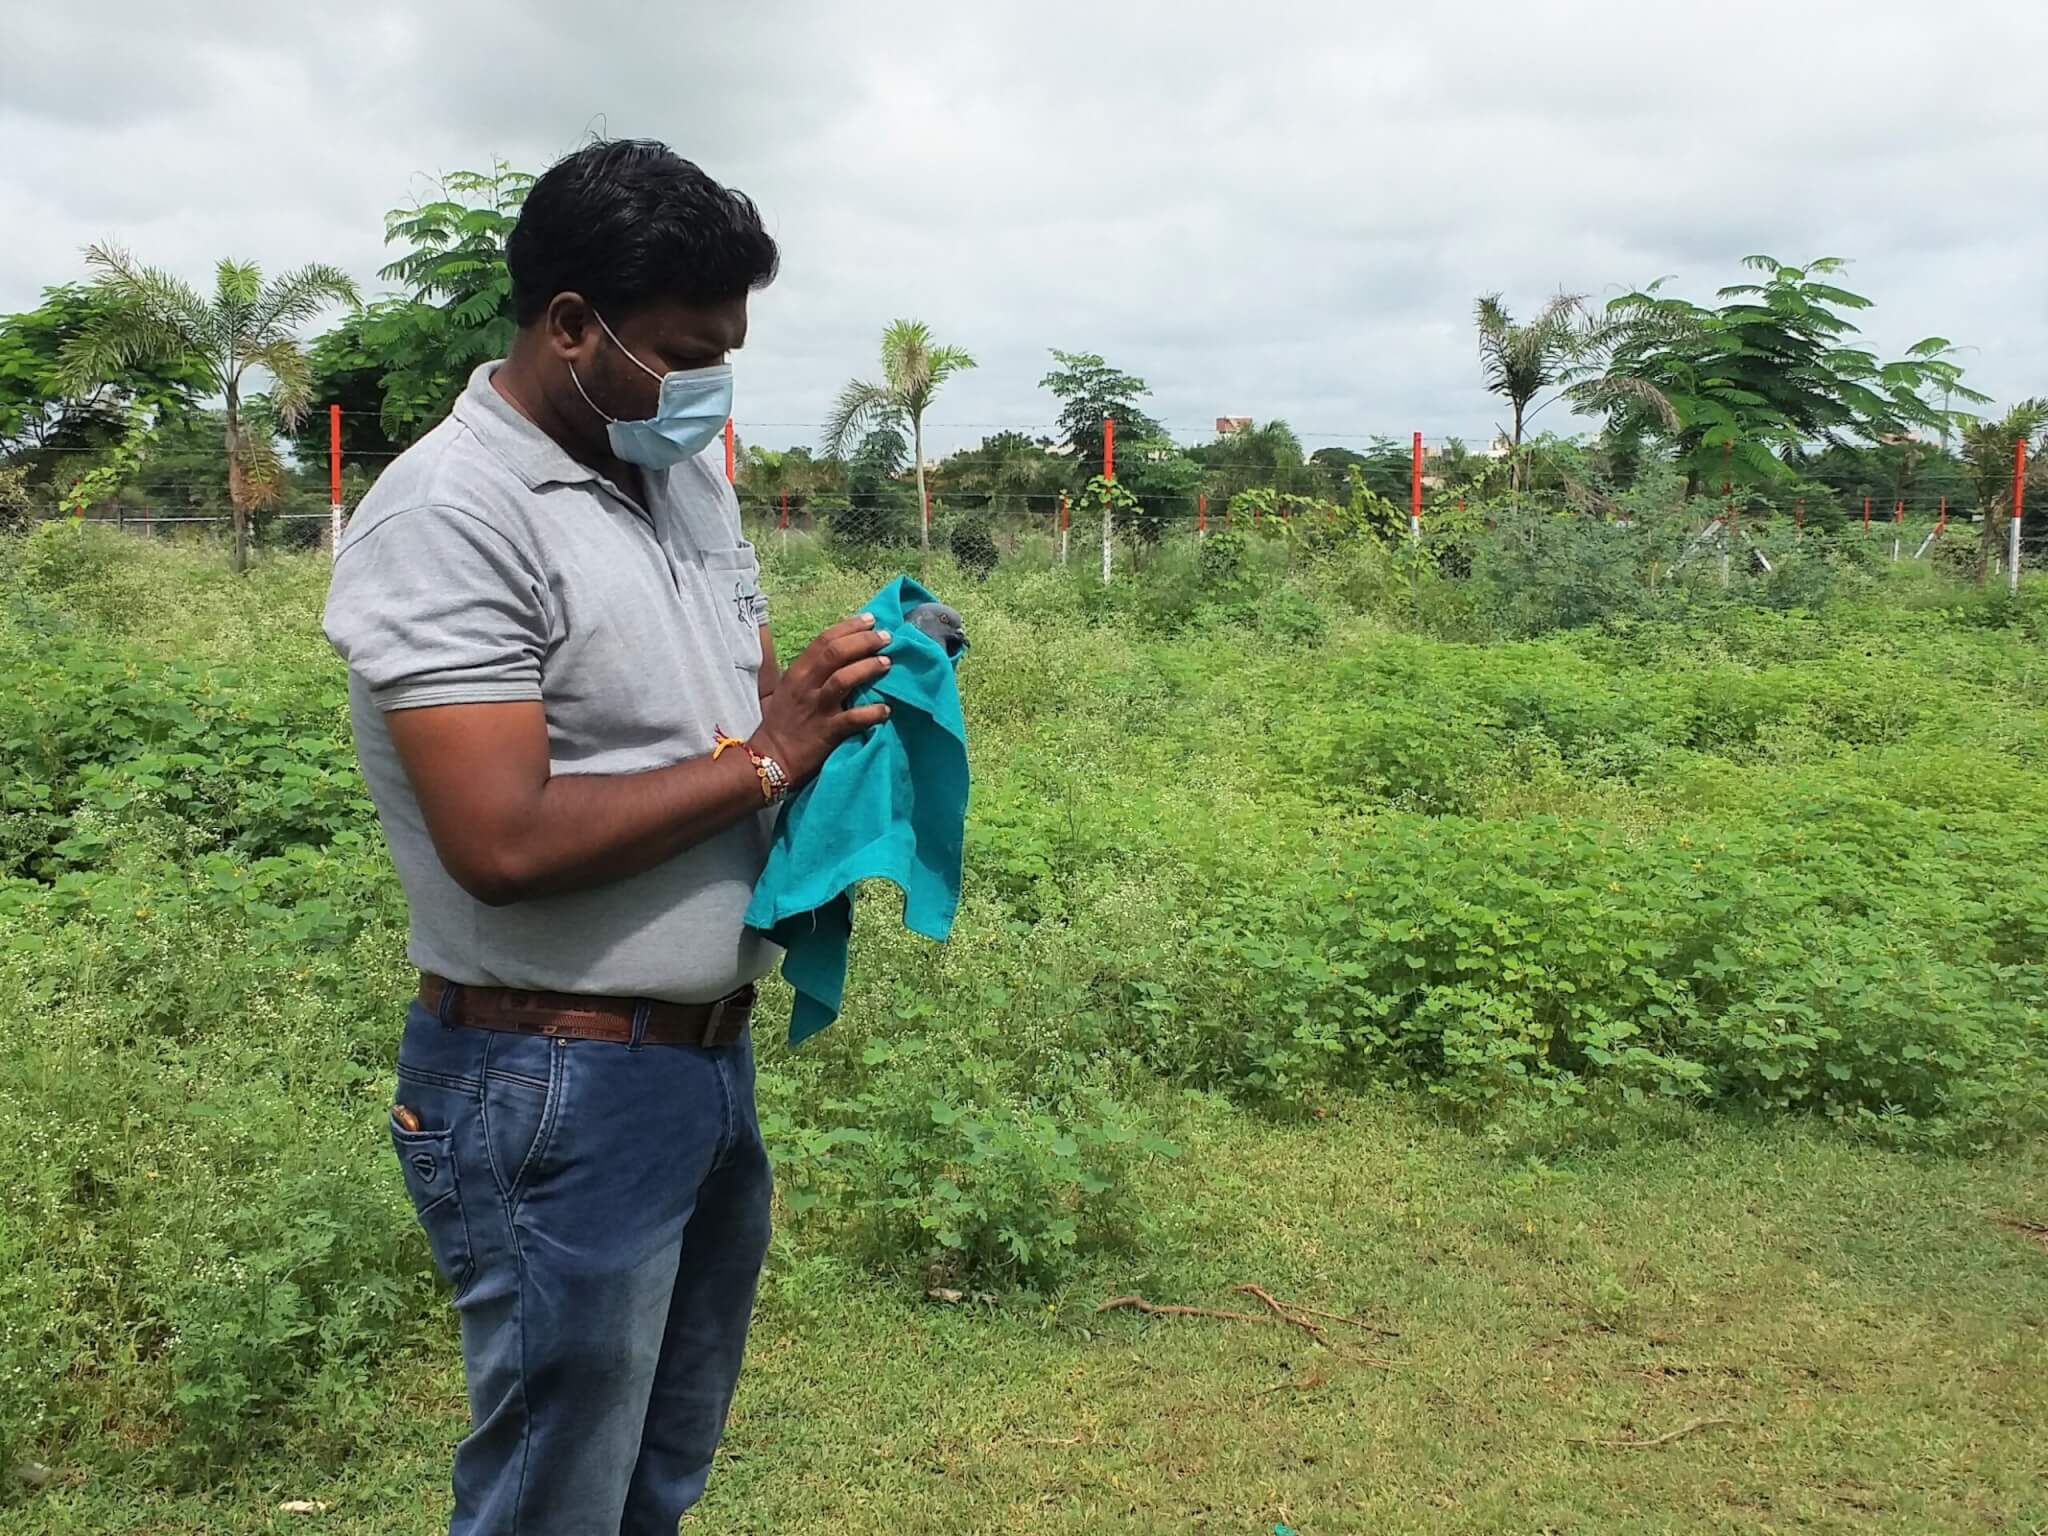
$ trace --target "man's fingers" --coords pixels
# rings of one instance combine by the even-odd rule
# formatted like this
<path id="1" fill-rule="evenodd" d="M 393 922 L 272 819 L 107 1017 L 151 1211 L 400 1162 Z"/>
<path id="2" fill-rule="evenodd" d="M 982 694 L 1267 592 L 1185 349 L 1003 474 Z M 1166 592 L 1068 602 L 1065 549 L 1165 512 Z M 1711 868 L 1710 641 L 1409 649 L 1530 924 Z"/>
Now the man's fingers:
<path id="1" fill-rule="evenodd" d="M 838 724 L 849 735 L 865 731 L 881 724 L 889 718 L 890 708 L 886 703 L 845 711 L 838 718 Z"/>
<path id="2" fill-rule="evenodd" d="M 817 647 L 821 668 L 828 677 L 849 665 L 873 657 L 889 644 L 892 637 L 885 631 L 855 631 L 821 642 Z"/>
<path id="3" fill-rule="evenodd" d="M 877 626 L 873 614 L 861 613 L 847 618 L 821 632 L 817 639 L 821 641 L 835 640 L 844 636 L 858 632 L 871 631 Z"/>
<path id="4" fill-rule="evenodd" d="M 891 668 L 887 657 L 874 656 L 842 667 L 831 675 L 823 690 L 827 698 L 843 698 L 881 677 Z"/>

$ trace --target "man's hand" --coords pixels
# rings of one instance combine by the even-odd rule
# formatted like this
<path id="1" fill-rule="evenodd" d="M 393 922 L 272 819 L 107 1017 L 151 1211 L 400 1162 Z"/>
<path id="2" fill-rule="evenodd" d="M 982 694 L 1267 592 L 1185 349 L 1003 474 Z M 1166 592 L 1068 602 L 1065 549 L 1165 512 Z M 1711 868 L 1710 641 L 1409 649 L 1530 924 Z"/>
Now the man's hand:
<path id="1" fill-rule="evenodd" d="M 773 692 L 763 700 L 763 719 L 751 743 L 756 751 L 775 760 L 796 786 L 815 776 L 832 750 L 842 741 L 884 721 L 890 713 L 886 703 L 848 710 L 848 696 L 885 675 L 891 661 L 878 653 L 890 643 L 891 635 L 876 628 L 873 615 L 861 614 L 824 631 L 782 674 Z"/>

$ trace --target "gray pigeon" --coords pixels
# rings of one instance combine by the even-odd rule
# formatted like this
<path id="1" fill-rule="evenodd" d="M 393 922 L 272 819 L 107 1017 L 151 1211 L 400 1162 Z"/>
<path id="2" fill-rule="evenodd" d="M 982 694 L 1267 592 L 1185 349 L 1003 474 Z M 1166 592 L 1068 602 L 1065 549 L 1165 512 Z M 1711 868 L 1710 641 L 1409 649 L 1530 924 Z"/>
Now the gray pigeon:
<path id="1" fill-rule="evenodd" d="M 956 657 L 967 648 L 968 643 L 960 613 L 947 605 L 935 601 L 918 605 L 907 614 L 908 621 L 939 643 L 949 657 Z"/>

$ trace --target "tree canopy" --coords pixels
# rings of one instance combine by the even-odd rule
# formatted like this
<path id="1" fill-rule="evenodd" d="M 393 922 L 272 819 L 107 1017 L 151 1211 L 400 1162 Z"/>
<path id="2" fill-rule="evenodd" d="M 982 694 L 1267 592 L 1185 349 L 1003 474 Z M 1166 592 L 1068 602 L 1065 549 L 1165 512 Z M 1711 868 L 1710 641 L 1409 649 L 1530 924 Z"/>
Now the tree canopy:
<path id="1" fill-rule="evenodd" d="M 234 530 L 234 568 L 246 570 L 248 514 L 259 498 L 260 486 L 250 475 L 270 441 L 270 429 L 262 432 L 254 450 L 244 439 L 240 417 L 244 382 L 252 369 L 269 375 L 268 407 L 287 430 L 305 414 L 313 398 L 313 376 L 296 331 L 331 304 L 357 302 L 355 283 L 338 268 L 314 263 L 266 280 L 257 264 L 224 259 L 217 264 L 213 293 L 207 297 L 173 274 L 134 261 L 124 249 L 102 245 L 89 248 L 86 263 L 98 273 L 96 291 L 104 303 L 93 320 L 65 349 L 63 374 L 75 393 L 144 365 L 192 371 L 203 393 L 222 397 L 229 500 Z"/>
<path id="2" fill-rule="evenodd" d="M 1165 440 L 1169 434 L 1138 404 L 1150 394 L 1145 380 L 1111 367 L 1101 355 L 1051 350 L 1056 366 L 1039 383 L 1061 403 L 1057 416 L 1058 437 L 1074 452 L 1075 484 L 1085 483 L 1103 472 L 1103 424 L 1105 417 L 1114 418 L 1120 443 Z"/>
<path id="3" fill-rule="evenodd" d="M 477 365 L 504 356 L 516 331 L 505 246 L 534 177 L 498 162 L 487 172 L 464 171 L 448 174 L 437 184 L 438 197 L 385 214 L 385 243 L 403 249 L 378 275 L 401 286 L 401 293 L 377 299 L 319 339 L 311 354 L 321 396 L 345 405 L 345 446 L 368 452 L 391 452 L 408 445 L 445 416 Z M 367 413 L 376 412 L 374 430 Z"/>
<path id="4" fill-rule="evenodd" d="M 878 427 L 900 424 L 909 426 L 919 506 L 925 503 L 924 417 L 942 384 L 955 374 L 975 368 L 975 361 L 964 348 L 937 343 L 925 323 L 899 318 L 884 329 L 881 345 L 882 378 L 877 381 L 852 380 L 844 387 L 834 407 L 825 432 L 825 449 L 832 458 L 844 458 L 848 448 Z M 920 544 L 928 549 L 929 529 L 920 518 Z"/>
<path id="5" fill-rule="evenodd" d="M 1858 332 L 1848 313 L 1869 309 L 1871 301 L 1829 281 L 1846 263 L 1829 257 L 1798 268 L 1759 254 L 1745 260 L 1764 280 L 1722 288 L 1716 308 L 1664 294 L 1663 280 L 1612 300 L 1587 337 L 1587 360 L 1576 370 L 1569 393 L 1580 410 L 1607 416 L 1619 431 L 1663 435 L 1670 440 L 1689 488 L 1724 480 L 1746 484 L 1790 479 L 1789 461 L 1802 445 L 1881 441 L 1919 426 L 1940 429 L 1950 417 L 1926 396 L 1939 389 L 1968 402 L 1985 398 L 1963 386 L 1946 338 L 1931 337 L 1915 344 L 1900 361 L 1885 362 L 1847 340 Z"/>
<path id="6" fill-rule="evenodd" d="M 20 465 L 23 488 L 63 481 L 72 460 L 83 461 L 121 441 L 138 409 L 151 418 L 189 410 L 209 386 L 204 369 L 190 358 L 140 358 L 88 380 L 67 367 L 67 355 L 86 334 L 113 322 L 114 298 L 101 288 L 74 283 L 47 288 L 36 309 L 0 317 L 0 458 L 28 460 Z"/>

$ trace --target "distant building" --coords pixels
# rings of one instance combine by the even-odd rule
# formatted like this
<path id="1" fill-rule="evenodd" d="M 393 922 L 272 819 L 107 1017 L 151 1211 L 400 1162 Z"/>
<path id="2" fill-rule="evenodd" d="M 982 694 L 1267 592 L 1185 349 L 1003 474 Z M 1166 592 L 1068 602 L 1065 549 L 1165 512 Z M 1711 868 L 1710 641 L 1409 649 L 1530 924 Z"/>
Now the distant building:
<path id="1" fill-rule="evenodd" d="M 1254 418 L 1247 416 L 1219 416 L 1215 421 L 1215 429 L 1218 436 L 1228 436 L 1240 431 L 1251 429 L 1254 424 Z"/>

